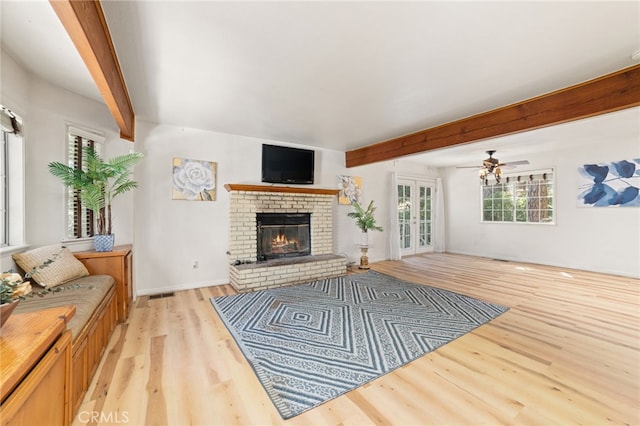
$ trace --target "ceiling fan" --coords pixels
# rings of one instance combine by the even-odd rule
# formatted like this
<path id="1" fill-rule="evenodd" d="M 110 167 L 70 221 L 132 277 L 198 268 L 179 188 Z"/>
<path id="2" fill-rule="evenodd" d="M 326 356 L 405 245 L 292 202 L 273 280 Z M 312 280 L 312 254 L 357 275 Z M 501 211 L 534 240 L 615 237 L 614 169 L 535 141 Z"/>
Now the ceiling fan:
<path id="1" fill-rule="evenodd" d="M 461 166 L 457 168 L 479 168 L 479 178 L 486 184 L 488 184 L 488 175 L 493 174 L 498 184 L 500 182 L 502 174 L 502 167 L 509 167 L 529 164 L 529 161 L 525 160 L 516 161 L 501 163 L 498 159 L 493 157 L 493 154 L 495 154 L 496 150 L 489 150 L 485 152 L 490 156 L 484 160 L 482 166 Z"/>

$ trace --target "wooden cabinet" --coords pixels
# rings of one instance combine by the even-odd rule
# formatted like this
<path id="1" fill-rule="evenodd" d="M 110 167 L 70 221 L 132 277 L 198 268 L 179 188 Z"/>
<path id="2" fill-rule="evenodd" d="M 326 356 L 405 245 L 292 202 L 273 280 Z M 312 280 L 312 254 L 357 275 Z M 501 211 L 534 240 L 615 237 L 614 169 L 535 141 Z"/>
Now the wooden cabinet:
<path id="1" fill-rule="evenodd" d="M 83 398 L 95 373 L 106 348 L 117 321 L 117 312 L 116 293 L 113 288 L 105 297 L 101 304 L 96 310 L 90 321 L 73 343 L 71 370 L 71 399 L 72 413 L 76 413 L 82 403 Z"/>
<path id="2" fill-rule="evenodd" d="M 0 336 L 0 375 L 2 379 L 0 386 L 1 399 L 0 412 L 0 424 L 5 425 L 35 425 L 44 424 L 69 425 L 71 420 L 70 386 L 71 340 L 71 332 L 66 329 L 67 322 L 75 313 L 74 305 L 32 312 L 12 315 L 1 329 Z"/>
<path id="3" fill-rule="evenodd" d="M 90 274 L 95 275 L 111 275 L 116 280 L 117 286 L 116 294 L 117 300 L 117 308 L 118 322 L 124 322 L 127 320 L 133 299 L 132 245 L 123 245 L 114 247 L 113 251 L 109 252 L 96 252 L 95 250 L 79 252 L 74 253 L 75 257 L 79 259 L 87 268 Z"/>
<path id="4" fill-rule="evenodd" d="M 110 290 L 80 333 L 73 341 L 71 367 L 71 401 L 72 413 L 77 413 L 94 374 L 108 344 L 110 336 L 115 328 L 117 320 L 117 305 L 116 286 L 113 286 Z"/>

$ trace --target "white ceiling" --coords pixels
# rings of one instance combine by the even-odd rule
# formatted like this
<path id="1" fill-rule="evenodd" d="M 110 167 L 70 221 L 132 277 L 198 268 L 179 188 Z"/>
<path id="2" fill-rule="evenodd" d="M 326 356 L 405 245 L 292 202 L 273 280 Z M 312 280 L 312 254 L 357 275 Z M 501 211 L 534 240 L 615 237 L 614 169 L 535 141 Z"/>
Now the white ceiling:
<path id="1" fill-rule="evenodd" d="M 155 122 L 342 150 L 353 149 L 468 116 L 562 88 L 636 64 L 630 54 L 640 48 L 640 1 L 503 2 L 326 2 L 102 1 L 103 6 L 137 118 Z M 48 2 L 42 0 L 25 2 L 1 1 L 2 46 L 14 59 L 40 77 L 76 93 L 102 101 L 91 78 Z M 484 150 L 498 148 L 502 162 L 526 158 L 527 150 L 544 149 L 544 143 L 555 144 L 566 125 L 411 157 L 437 167 L 475 163 L 485 157 Z M 597 125 L 585 121 L 584 142 L 590 140 Z"/>

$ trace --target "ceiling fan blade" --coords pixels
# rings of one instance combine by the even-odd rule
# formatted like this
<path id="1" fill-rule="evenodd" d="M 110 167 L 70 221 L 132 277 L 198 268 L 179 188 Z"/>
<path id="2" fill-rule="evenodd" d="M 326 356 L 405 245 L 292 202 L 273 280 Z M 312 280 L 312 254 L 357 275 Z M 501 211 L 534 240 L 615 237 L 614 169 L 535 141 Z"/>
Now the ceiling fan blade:
<path id="1" fill-rule="evenodd" d="M 529 164 L 529 161 L 525 160 L 521 160 L 519 161 L 513 161 L 499 164 L 501 165 L 499 166 L 512 166 L 521 165 L 525 165 Z"/>
<path id="2" fill-rule="evenodd" d="M 516 161 L 501 163 L 492 164 L 488 159 L 483 161 L 483 165 L 471 166 L 457 166 L 456 168 L 464 169 L 462 168 L 488 169 L 494 167 L 505 167 L 509 168 L 513 166 L 529 164 L 529 161 L 525 160 Z"/>

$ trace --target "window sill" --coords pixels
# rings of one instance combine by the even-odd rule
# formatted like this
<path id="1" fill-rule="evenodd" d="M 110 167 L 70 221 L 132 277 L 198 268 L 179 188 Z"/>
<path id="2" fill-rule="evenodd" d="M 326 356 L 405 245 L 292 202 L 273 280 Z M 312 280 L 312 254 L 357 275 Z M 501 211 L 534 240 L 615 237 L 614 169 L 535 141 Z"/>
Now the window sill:
<path id="1" fill-rule="evenodd" d="M 61 244 L 69 248 L 72 252 L 86 250 L 94 248 L 94 240 L 92 236 L 87 238 L 72 239 L 62 240 Z"/>
<path id="2" fill-rule="evenodd" d="M 79 244 L 87 242 L 91 242 L 93 241 L 93 237 L 84 237 L 86 238 L 69 239 L 65 239 L 61 240 L 61 243 L 67 245 Z"/>
<path id="3" fill-rule="evenodd" d="M 5 256 L 5 255 L 9 255 L 21 252 L 26 250 L 31 246 L 27 245 L 19 245 L 17 246 L 10 246 L 0 247 L 0 255 Z"/>
<path id="4" fill-rule="evenodd" d="M 94 242 L 92 237 L 88 237 L 90 238 L 85 238 L 69 240 L 63 240 L 59 242 L 64 246 L 67 247 L 72 251 L 78 251 L 92 249 L 94 248 Z M 6 256 L 26 251 L 33 246 L 26 244 L 21 245 L 8 246 L 0 247 L 0 256 Z"/>
<path id="5" fill-rule="evenodd" d="M 535 225 L 548 226 L 552 226 L 556 225 L 556 222 L 525 222 L 503 221 L 482 221 L 479 223 L 484 224 L 507 224 L 528 225 Z"/>

